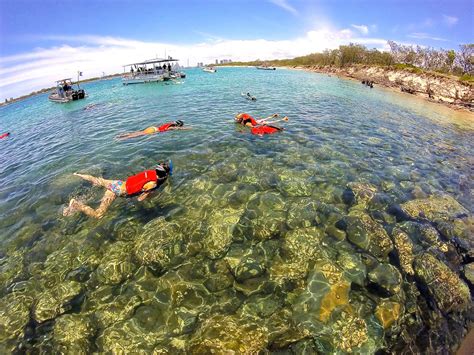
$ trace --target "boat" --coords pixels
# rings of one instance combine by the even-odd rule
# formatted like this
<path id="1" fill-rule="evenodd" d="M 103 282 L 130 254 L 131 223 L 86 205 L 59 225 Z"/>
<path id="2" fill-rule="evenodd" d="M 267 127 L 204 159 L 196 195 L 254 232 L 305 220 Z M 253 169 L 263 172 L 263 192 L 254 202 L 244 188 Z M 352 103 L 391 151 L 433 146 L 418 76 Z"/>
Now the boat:
<path id="1" fill-rule="evenodd" d="M 214 67 L 205 67 L 204 66 L 203 71 L 211 73 L 214 73 L 218 70 Z"/>
<path id="2" fill-rule="evenodd" d="M 157 82 L 161 82 L 169 80 L 177 76 L 175 75 L 171 69 L 171 63 L 179 61 L 170 57 L 166 58 L 168 59 L 162 59 L 158 58 L 130 64 L 124 65 L 124 73 L 122 76 L 122 82 L 124 85 Z M 180 72 L 180 77 L 182 77 Z"/>
<path id="3" fill-rule="evenodd" d="M 79 82 L 77 82 L 77 89 L 73 89 L 73 84 L 70 77 L 66 79 L 63 79 L 56 81 L 56 90 L 49 95 L 49 100 L 53 102 L 60 103 L 67 103 L 71 101 L 74 101 L 86 98 L 87 96 L 86 92 L 79 87 Z"/>
<path id="4" fill-rule="evenodd" d="M 258 66 L 255 68 L 262 70 L 276 70 L 276 67 L 264 66 Z"/>

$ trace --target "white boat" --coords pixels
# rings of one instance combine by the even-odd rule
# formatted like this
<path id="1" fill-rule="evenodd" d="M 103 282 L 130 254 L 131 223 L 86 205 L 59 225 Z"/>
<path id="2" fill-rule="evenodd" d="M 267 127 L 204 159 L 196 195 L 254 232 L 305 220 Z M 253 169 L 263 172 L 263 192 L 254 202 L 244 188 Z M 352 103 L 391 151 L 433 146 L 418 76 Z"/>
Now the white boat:
<path id="1" fill-rule="evenodd" d="M 276 70 L 276 67 L 262 66 L 258 66 L 255 68 L 262 70 Z"/>
<path id="2" fill-rule="evenodd" d="M 214 73 L 218 70 L 214 67 L 205 67 L 204 66 L 203 71 L 211 73 Z"/>
<path id="3" fill-rule="evenodd" d="M 68 79 L 63 79 L 56 81 L 56 87 L 55 91 L 50 94 L 48 98 L 50 101 L 58 103 L 67 103 L 71 101 L 75 101 L 78 100 L 83 99 L 88 96 L 85 91 L 79 87 L 79 83 L 77 83 L 77 89 L 73 89 L 71 78 L 66 78 Z"/>
<path id="4" fill-rule="evenodd" d="M 173 72 L 171 69 L 171 63 L 179 60 L 168 57 L 168 59 L 152 59 L 141 62 L 124 65 L 124 73 L 122 76 L 122 83 L 125 85 L 167 81 L 172 79 Z"/>

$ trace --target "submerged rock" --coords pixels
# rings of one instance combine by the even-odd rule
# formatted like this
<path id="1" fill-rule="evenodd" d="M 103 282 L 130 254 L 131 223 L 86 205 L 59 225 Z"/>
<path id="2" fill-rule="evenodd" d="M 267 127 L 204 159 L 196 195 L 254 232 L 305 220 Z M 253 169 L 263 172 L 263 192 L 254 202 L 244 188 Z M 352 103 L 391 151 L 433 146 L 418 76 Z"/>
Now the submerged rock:
<path id="1" fill-rule="evenodd" d="M 370 282 L 374 284 L 383 291 L 391 295 L 399 293 L 401 288 L 402 277 L 397 268 L 392 265 L 388 264 L 379 264 L 372 270 L 368 274 L 368 278 Z"/>
<path id="2" fill-rule="evenodd" d="M 396 253 L 397 253 L 401 267 L 404 272 L 409 275 L 414 275 L 413 264 L 414 259 L 413 250 L 413 244 L 409 236 L 399 228 L 393 228 L 392 235 L 394 240 Z"/>
<path id="3" fill-rule="evenodd" d="M 203 354 L 218 353 L 239 353 L 243 354 L 258 353 L 266 347 L 268 340 L 267 329 L 254 323 L 249 319 L 239 319 L 229 316 L 217 315 L 203 321 L 199 329 L 193 335 L 186 350 L 191 353 Z"/>
<path id="4" fill-rule="evenodd" d="M 347 227 L 346 231 L 350 242 L 351 242 L 360 248 L 366 250 L 379 259 L 386 259 L 389 253 L 393 248 L 393 243 L 383 227 L 372 219 L 369 215 L 361 211 L 352 211 L 346 219 Z"/>
<path id="5" fill-rule="evenodd" d="M 426 218 L 432 221 L 439 220 L 445 220 L 453 218 L 459 215 L 467 214 L 469 212 L 462 205 L 449 195 L 445 195 L 443 196 L 433 196 L 423 199 L 417 199 L 404 203 L 400 206 L 403 212 L 413 219 L 422 218 Z"/>
<path id="6" fill-rule="evenodd" d="M 108 248 L 107 252 L 101 263 L 97 269 L 97 276 L 99 281 L 106 284 L 112 284 L 112 285 L 121 283 L 132 275 L 136 269 L 136 267 L 131 260 L 132 252 L 131 247 L 128 243 L 122 242 L 116 242 Z"/>
<path id="7" fill-rule="evenodd" d="M 244 257 L 240 262 L 235 269 L 234 274 L 237 281 L 243 281 L 252 278 L 258 277 L 262 275 L 265 271 L 265 266 L 263 265 L 253 258 L 249 257 Z"/>
<path id="8" fill-rule="evenodd" d="M 415 273 L 425 287 L 426 287 L 438 306 L 443 312 L 448 313 L 454 311 L 464 311 L 471 301 L 471 297 L 468 286 L 453 272 L 443 263 L 431 254 L 425 253 L 416 258 L 415 263 Z"/>
<path id="9" fill-rule="evenodd" d="M 2 259 L 0 257 L 0 295 L 4 289 L 5 289 L 12 283 L 22 274 L 23 270 L 23 261 L 24 257 L 22 252 L 16 251 L 11 255 Z"/>
<path id="10" fill-rule="evenodd" d="M 247 208 L 239 222 L 243 229 L 241 231 L 243 235 L 257 241 L 267 240 L 277 236 L 284 232 L 286 227 L 286 209 L 285 202 L 279 194 L 272 192 L 266 192 L 256 196 L 248 202 Z"/>
<path id="11" fill-rule="evenodd" d="M 378 304 L 376 309 L 375 314 L 377 318 L 385 330 L 389 328 L 399 319 L 402 312 L 402 307 L 400 303 L 395 302 L 387 300 L 383 300 L 380 304 Z"/>
<path id="12" fill-rule="evenodd" d="M 83 291 L 83 285 L 74 281 L 67 281 L 43 292 L 39 296 L 33 307 L 33 318 L 39 323 L 52 319 L 66 312 L 72 308 L 76 302 L 81 301 L 81 295 Z"/>
<path id="13" fill-rule="evenodd" d="M 366 322 L 355 314 L 350 307 L 343 310 L 332 325 L 332 339 L 334 347 L 345 352 L 357 352 L 356 348 L 359 348 L 369 340 L 367 326 Z"/>
<path id="14" fill-rule="evenodd" d="M 355 203 L 360 206 L 366 207 L 374 197 L 377 191 L 377 187 L 373 185 L 368 183 L 358 182 L 350 182 L 347 186 L 351 191 L 354 197 Z"/>
<path id="15" fill-rule="evenodd" d="M 229 208 L 214 211 L 210 215 L 207 221 L 208 225 L 208 229 L 201 243 L 203 247 L 203 253 L 211 259 L 221 258 L 227 251 L 233 240 L 234 229 L 239 220 L 242 213 L 240 210 L 236 210 Z"/>
<path id="16" fill-rule="evenodd" d="M 26 295 L 18 295 L 14 293 L 11 293 L 1 299 L 0 300 L 0 343 L 19 338 L 29 320 L 30 306 L 34 299 Z"/>
<path id="17" fill-rule="evenodd" d="M 179 231 L 178 227 L 174 224 L 166 222 L 165 218 L 158 218 L 145 225 L 143 233 L 136 240 L 134 253 L 135 257 L 140 264 L 148 267 L 156 273 L 161 273 L 165 271 L 178 259 L 182 258 L 183 246 L 183 237 Z"/>
<path id="18" fill-rule="evenodd" d="M 86 354 L 91 352 L 92 345 L 91 340 L 95 332 L 95 328 L 92 321 L 86 316 L 78 314 L 68 314 L 60 317 L 55 321 L 54 328 L 54 347 L 56 352 L 63 353 Z"/>
<path id="19" fill-rule="evenodd" d="M 287 220 L 286 221 L 289 228 L 294 229 L 300 227 L 310 227 L 317 224 L 318 216 L 318 203 L 311 198 L 300 198 L 302 199 L 295 200 L 290 206 L 288 210 Z"/>

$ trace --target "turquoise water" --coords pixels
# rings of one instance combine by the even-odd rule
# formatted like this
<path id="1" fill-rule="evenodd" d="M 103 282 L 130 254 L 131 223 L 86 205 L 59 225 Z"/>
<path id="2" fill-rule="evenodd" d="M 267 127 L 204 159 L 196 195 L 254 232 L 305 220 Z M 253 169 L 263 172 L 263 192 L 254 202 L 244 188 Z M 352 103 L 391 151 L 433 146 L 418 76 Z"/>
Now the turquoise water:
<path id="1" fill-rule="evenodd" d="M 466 329 L 466 310 L 447 315 L 432 291 L 425 291 L 421 275 L 406 275 L 395 249 L 383 257 L 353 241 L 350 228 L 351 216 L 360 212 L 385 229 L 393 241 L 393 227 L 403 228 L 412 240 L 415 260 L 430 252 L 466 282 L 462 269 L 467 259 L 436 220 L 429 221 L 437 234 L 436 241 L 422 243 L 415 233 L 428 221 L 406 221 L 394 218 L 393 207 L 415 199 L 449 195 L 469 212 L 443 221 L 455 227 L 468 225 L 454 236 L 459 240 L 472 222 L 474 123 L 471 117 L 380 88 L 370 89 L 356 82 L 314 73 L 287 70 L 261 71 L 250 68 L 223 68 L 213 75 L 192 68 L 179 83 L 122 86 L 120 79 L 83 84 L 89 98 L 65 105 L 50 103 L 43 94 L 0 109 L 0 130 L 12 132 L 10 138 L 0 141 L 0 297 L 0 349 L 11 350 L 113 351 L 224 352 L 292 351 L 298 353 L 314 350 L 323 352 L 448 349 L 458 344 Z M 73 196 L 96 207 L 104 191 L 71 175 L 77 171 L 111 179 L 123 179 L 166 159 L 172 159 L 176 171 L 170 180 L 147 200 L 117 199 L 103 219 L 93 220 L 81 215 L 64 218 L 60 211 Z M 276 113 L 290 117 L 282 133 L 259 138 L 231 122 L 237 112 L 247 112 L 257 118 Z M 114 140 L 115 135 L 178 119 L 193 128 L 123 141 Z M 392 265 L 395 282 L 378 281 L 378 265 Z M 380 314 L 388 303 L 397 315 L 386 328 Z M 259 99 L 255 102 L 243 99 L 240 92 L 250 92 Z M 446 254 L 438 248 L 440 243 L 452 244 Z M 441 338 L 442 329 L 450 329 L 451 339 Z M 348 191 L 356 201 L 347 201 Z M 421 340 L 410 339 L 416 333 Z"/>

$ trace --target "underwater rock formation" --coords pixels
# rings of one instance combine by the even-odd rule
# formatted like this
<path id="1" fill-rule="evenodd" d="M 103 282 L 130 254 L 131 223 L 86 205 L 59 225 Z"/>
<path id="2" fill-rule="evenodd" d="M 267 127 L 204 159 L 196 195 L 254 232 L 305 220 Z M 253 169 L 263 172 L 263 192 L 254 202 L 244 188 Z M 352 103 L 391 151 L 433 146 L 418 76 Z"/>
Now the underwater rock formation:
<path id="1" fill-rule="evenodd" d="M 346 218 L 347 227 L 346 231 L 348 236 L 348 240 L 360 248 L 366 250 L 374 256 L 381 260 L 387 259 L 388 254 L 393 248 L 393 243 L 383 227 L 372 219 L 369 215 L 361 211 L 356 211 L 351 212 Z"/>
<path id="2" fill-rule="evenodd" d="M 396 322 L 397 322 L 401 315 L 402 311 L 402 307 L 400 303 L 395 302 L 387 300 L 383 300 L 380 304 L 378 304 L 376 309 L 375 314 L 377 318 L 385 330 L 389 328 Z"/>
<path id="3" fill-rule="evenodd" d="M 140 264 L 148 267 L 156 273 L 161 273 L 167 270 L 176 260 L 182 259 L 183 245 L 183 236 L 180 232 L 179 227 L 172 223 L 168 223 L 164 218 L 157 218 L 144 226 L 144 232 L 136 239 L 134 253 L 135 257 Z"/>
<path id="4" fill-rule="evenodd" d="M 434 299 L 440 310 L 446 313 L 454 311 L 464 311 L 471 301 L 471 297 L 468 286 L 453 272 L 443 263 L 431 254 L 425 253 L 415 258 L 415 274 L 429 291 L 430 294 Z"/>
<path id="5" fill-rule="evenodd" d="M 242 211 L 227 208 L 213 211 L 207 220 L 208 229 L 201 242 L 204 254 L 208 257 L 212 259 L 220 258 L 225 255 L 233 239 L 234 228 L 239 221 Z"/>
<path id="6" fill-rule="evenodd" d="M 8 344 L 8 340 L 14 340 L 21 336 L 25 327 L 29 320 L 30 306 L 33 301 L 32 297 L 25 295 L 19 295 L 12 293 L 0 299 L 0 344 Z M 5 352 L 10 352 L 14 346 L 5 348 Z M 2 346 L 0 345 L 0 350 L 2 353 Z"/>
<path id="7" fill-rule="evenodd" d="M 132 250 L 131 252 L 132 247 L 130 244 L 123 242 L 116 242 L 109 248 L 109 252 L 105 255 L 97 269 L 97 278 L 101 283 L 114 285 L 122 282 L 131 276 L 136 269 L 136 266 L 131 262 Z"/>
<path id="8" fill-rule="evenodd" d="M 40 294 L 39 295 L 33 307 L 33 311 L 32 315 L 35 320 L 40 323 L 64 313 L 72 308 L 74 301 L 81 296 L 82 291 L 83 293 L 83 285 L 74 281 L 67 281 L 57 285 L 51 289 L 48 289 Z"/>
<path id="9" fill-rule="evenodd" d="M 400 291 L 402 280 L 401 274 L 395 266 L 389 264 L 381 263 L 368 273 L 368 278 L 370 282 L 374 284 L 379 288 L 390 295 L 396 294 Z"/>
<path id="10" fill-rule="evenodd" d="M 96 330 L 91 319 L 87 316 L 76 314 L 66 314 L 56 319 L 54 326 L 54 347 L 56 352 L 63 353 L 86 354 L 91 352 L 92 348 L 91 338 L 92 338 Z"/>
<path id="11" fill-rule="evenodd" d="M 432 196 L 425 199 L 417 199 L 410 201 L 404 203 L 400 206 L 403 212 L 413 219 L 426 218 L 432 221 L 439 220 L 446 220 L 459 216 L 457 215 L 467 214 L 468 212 L 462 205 L 449 195 L 445 195 L 443 196 Z"/>
<path id="12" fill-rule="evenodd" d="M 354 198 L 354 203 L 360 207 L 366 208 L 370 202 L 374 197 L 377 191 L 377 187 L 373 185 L 368 183 L 358 182 L 352 182 L 347 185 L 347 188 L 351 190 Z M 352 204 L 352 201 L 348 200 L 349 204 Z"/>
<path id="13" fill-rule="evenodd" d="M 191 339 L 187 349 L 191 353 L 205 354 L 214 353 L 240 353 L 244 354 L 257 353 L 261 351 L 265 348 L 268 341 L 267 334 L 267 329 L 254 323 L 249 319 L 237 319 L 230 316 L 218 315 L 204 320 L 196 332 Z"/>
<path id="14" fill-rule="evenodd" d="M 414 275 L 413 264 L 414 259 L 413 250 L 413 244 L 409 236 L 399 228 L 393 228 L 392 235 L 394 240 L 396 253 L 397 253 L 401 267 L 404 272 L 409 275 Z"/>

